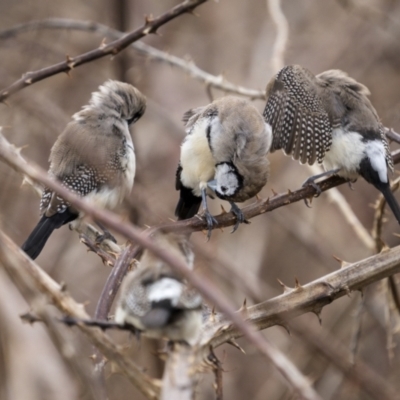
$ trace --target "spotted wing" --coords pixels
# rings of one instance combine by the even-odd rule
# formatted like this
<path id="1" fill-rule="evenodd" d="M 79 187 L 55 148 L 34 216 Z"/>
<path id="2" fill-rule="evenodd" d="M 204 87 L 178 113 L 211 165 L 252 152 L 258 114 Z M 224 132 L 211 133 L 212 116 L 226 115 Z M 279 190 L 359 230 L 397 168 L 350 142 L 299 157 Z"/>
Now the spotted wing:
<path id="1" fill-rule="evenodd" d="M 318 94 L 317 80 L 313 74 L 302 67 L 294 65 L 284 67 L 270 83 L 267 88 L 268 99 L 264 112 L 264 117 L 267 123 L 271 125 L 273 136 L 271 152 L 280 149 L 302 163 L 314 164 L 315 161 L 322 162 L 325 154 L 330 148 L 332 141 L 332 126 L 328 115 Z"/>

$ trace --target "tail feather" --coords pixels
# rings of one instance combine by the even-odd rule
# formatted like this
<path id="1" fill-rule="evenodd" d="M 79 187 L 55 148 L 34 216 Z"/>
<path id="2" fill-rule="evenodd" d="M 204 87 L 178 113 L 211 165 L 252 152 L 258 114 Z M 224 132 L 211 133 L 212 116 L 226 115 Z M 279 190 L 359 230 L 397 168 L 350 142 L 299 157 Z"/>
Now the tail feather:
<path id="1" fill-rule="evenodd" d="M 399 224 L 400 224 L 400 207 L 395 197 L 390 188 L 390 184 L 388 184 L 384 186 L 382 185 L 379 189 L 382 193 L 386 201 L 393 213 Z"/>
<path id="2" fill-rule="evenodd" d="M 202 202 L 202 198 L 194 195 L 191 189 L 182 186 L 180 190 L 180 198 L 176 207 L 175 211 L 175 215 L 181 220 L 187 219 L 193 217 L 198 211 Z"/>
<path id="3" fill-rule="evenodd" d="M 21 247 L 22 250 L 33 259 L 37 258 L 47 241 L 54 229 L 57 229 L 63 225 L 76 219 L 78 215 L 71 212 L 68 209 L 62 213 L 57 213 L 50 217 L 43 215 L 36 226 L 27 239 Z"/>

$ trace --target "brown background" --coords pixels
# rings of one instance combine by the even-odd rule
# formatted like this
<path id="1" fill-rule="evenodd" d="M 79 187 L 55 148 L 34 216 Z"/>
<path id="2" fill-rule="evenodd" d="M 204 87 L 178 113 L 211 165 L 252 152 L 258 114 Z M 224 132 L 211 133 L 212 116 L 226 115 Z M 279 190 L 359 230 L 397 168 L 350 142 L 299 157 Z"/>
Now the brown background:
<path id="1" fill-rule="evenodd" d="M 118 211 L 139 226 L 152 225 L 172 218 L 178 195 L 174 188 L 175 172 L 184 131 L 180 119 L 186 110 L 209 102 L 205 87 L 182 72 L 165 64 L 152 62 L 129 49 L 113 59 L 108 57 L 77 68 L 70 75 L 59 74 L 11 96 L 6 105 L 0 105 L 0 125 L 6 126 L 5 135 L 12 142 L 25 148 L 22 154 L 47 169 L 50 148 L 72 114 L 87 102 L 91 93 L 109 77 L 135 84 L 148 98 L 147 112 L 132 130 L 137 156 L 136 183 L 130 197 Z M 290 34 L 284 63 L 298 63 L 317 73 L 330 68 L 341 68 L 370 88 L 372 101 L 386 126 L 400 130 L 400 3 L 394 0 L 344 0 L 338 1 L 299 0 L 283 2 L 283 9 L 289 23 Z M 194 235 L 195 242 L 227 260 L 236 268 L 256 275 L 270 286 L 265 299 L 281 293 L 277 278 L 292 286 L 296 277 L 304 284 L 340 267 L 332 255 L 348 261 L 358 261 L 370 254 L 335 206 L 325 194 L 313 201 L 312 210 L 298 203 L 255 218 L 249 226 L 243 226 L 234 235 L 216 230 L 207 245 L 201 232 Z M 198 16 L 184 15 L 160 29 L 160 35 L 145 38 L 145 42 L 179 57 L 190 56 L 199 67 L 215 75 L 222 73 L 230 81 L 250 88 L 263 89 L 272 75 L 271 56 L 276 33 L 264 0 L 210 1 L 196 10 Z M 17 315 L 29 310 L 27 305 L 0 269 L 0 399 L 85 399 L 85 392 L 68 372 L 42 327 L 22 325 Z M 35 1 L 1 0 L 0 5 L 0 29 L 10 28 L 16 24 L 51 17 L 93 20 L 120 30 L 130 30 L 141 25 L 145 14 L 159 15 L 178 1 L 137 0 Z M 99 46 L 103 37 L 92 33 L 54 30 L 41 30 L 22 34 L 15 38 L 0 41 L 0 88 L 6 87 L 25 72 L 42 68 Z M 79 242 L 77 235 L 64 227 L 53 234 L 37 262 L 55 279 L 66 283 L 69 292 L 80 302 L 87 302 L 88 312 L 93 312 L 109 270 Z M 291 394 L 275 369 L 242 340 L 247 356 L 226 345 L 217 351 L 224 366 L 225 399 L 290 399 Z M 367 290 L 358 355 L 400 390 L 398 352 L 394 349 L 394 359 L 390 362 L 387 351 L 386 288 L 381 282 Z M 365 399 L 369 397 L 345 381 L 343 374 L 278 326 L 263 333 L 290 357 L 301 370 L 315 382 L 315 387 L 324 399 Z M 8 235 L 21 245 L 37 221 L 39 200 L 29 186 L 21 186 L 21 177 L 0 163 L 0 223 Z M 354 316 L 361 295 L 354 293 L 325 308 L 322 315 L 323 325 L 348 348 L 359 320 Z M 270 196 L 272 187 L 277 193 L 298 188 L 311 172 L 282 154 L 271 154 L 271 178 L 260 197 Z M 346 185 L 339 188 L 367 229 L 372 228 L 373 212 L 371 205 L 379 195 L 373 187 L 362 181 L 356 183 L 354 192 Z M 155 376 L 161 375 L 162 363 L 154 353 L 158 345 L 145 339 L 138 345 L 121 333 L 115 336 L 122 343 L 131 343 L 132 356 Z M 107 382 L 110 399 L 142 399 L 126 379 L 109 368 Z M 389 212 L 383 239 L 392 246 L 400 242 L 392 233 L 400 230 Z M 244 295 L 221 279 L 220 285 L 237 307 L 242 303 Z M 212 399 L 211 376 L 204 379 L 198 399 Z M 86 358 L 92 350 L 75 330 L 72 339 Z M 216 275 L 198 256 L 197 267 L 203 274 Z M 318 330 L 318 320 L 313 314 L 301 318 Z M 219 201 L 210 201 L 213 212 L 219 213 Z M 255 101 L 256 106 L 263 111 L 264 101 Z M 218 97 L 225 94 L 213 89 L 213 96 Z"/>

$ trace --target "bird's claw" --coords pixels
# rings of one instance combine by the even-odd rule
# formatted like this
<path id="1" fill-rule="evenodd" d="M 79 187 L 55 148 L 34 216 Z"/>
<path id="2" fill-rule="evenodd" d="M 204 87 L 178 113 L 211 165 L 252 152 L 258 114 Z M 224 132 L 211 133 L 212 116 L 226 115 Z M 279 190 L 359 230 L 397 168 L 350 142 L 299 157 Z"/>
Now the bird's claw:
<path id="1" fill-rule="evenodd" d="M 101 245 L 105 240 L 109 240 L 115 243 L 117 243 L 117 241 L 113 235 L 108 231 L 104 231 L 103 234 L 97 236 L 95 242 L 96 245 Z"/>
<path id="2" fill-rule="evenodd" d="M 243 212 L 241 210 L 236 204 L 232 203 L 231 206 L 231 210 L 230 210 L 236 217 L 236 222 L 231 233 L 234 233 L 242 223 L 248 224 L 250 223 L 249 221 L 245 219 Z"/>
<path id="3" fill-rule="evenodd" d="M 210 240 L 212 231 L 214 226 L 218 225 L 218 223 L 217 221 L 208 210 L 204 210 L 204 215 L 205 221 L 206 219 L 208 233 L 207 234 L 207 240 Z"/>
<path id="4" fill-rule="evenodd" d="M 311 177 L 309 178 L 303 182 L 302 187 L 311 186 L 315 191 L 316 192 L 314 196 L 312 196 L 316 198 L 319 197 L 321 195 L 322 191 L 320 187 L 316 182 L 315 184 L 315 178 L 313 177 Z M 305 205 L 309 208 L 311 208 L 309 201 L 309 199 L 305 198 L 304 201 Z"/>

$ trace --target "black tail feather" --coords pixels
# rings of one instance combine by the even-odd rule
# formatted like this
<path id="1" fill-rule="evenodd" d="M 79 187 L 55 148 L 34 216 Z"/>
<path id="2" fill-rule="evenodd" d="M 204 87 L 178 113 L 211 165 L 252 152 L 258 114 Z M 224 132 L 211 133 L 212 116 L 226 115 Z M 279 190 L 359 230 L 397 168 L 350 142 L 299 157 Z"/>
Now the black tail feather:
<path id="1" fill-rule="evenodd" d="M 382 185 L 378 188 L 382 193 L 385 198 L 386 201 L 393 213 L 399 224 L 400 224 L 400 207 L 395 197 L 390 188 L 389 184 L 385 185 Z"/>
<path id="2" fill-rule="evenodd" d="M 175 210 L 175 215 L 181 220 L 187 219 L 193 217 L 198 211 L 202 202 L 202 198 L 194 195 L 191 189 L 185 187 L 181 187 L 180 192 L 180 198 Z"/>
<path id="3" fill-rule="evenodd" d="M 54 229 L 56 229 L 67 223 L 72 221 L 77 218 L 77 214 L 70 212 L 68 209 L 61 213 L 57 213 L 50 217 L 42 216 L 38 223 L 25 242 L 21 247 L 22 250 L 33 259 L 37 258 Z"/>

